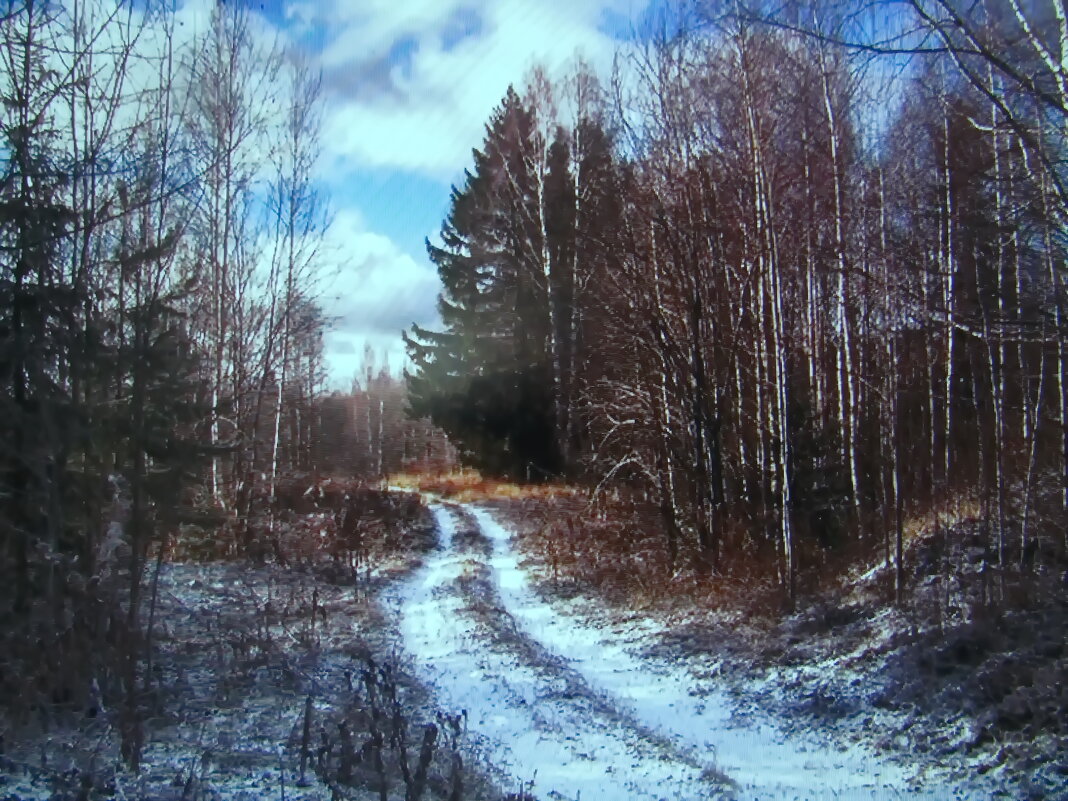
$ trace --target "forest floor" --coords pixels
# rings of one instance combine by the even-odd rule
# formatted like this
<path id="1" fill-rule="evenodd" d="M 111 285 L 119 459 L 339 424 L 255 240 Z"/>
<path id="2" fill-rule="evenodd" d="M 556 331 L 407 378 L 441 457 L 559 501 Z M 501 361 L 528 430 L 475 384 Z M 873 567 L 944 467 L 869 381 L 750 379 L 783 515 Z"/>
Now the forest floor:
<path id="1" fill-rule="evenodd" d="M 357 572 L 320 549 L 284 565 L 226 561 L 165 562 L 160 570 L 153 661 L 145 682 L 146 742 L 140 773 L 130 773 L 117 759 L 117 709 L 46 711 L 17 727 L 0 719 L 0 801 L 163 799 L 169 801 L 379 799 L 526 801 L 534 799 L 898 799 L 1067 798 L 1064 740 L 1040 730 L 1009 739 L 1003 717 L 1017 708 L 978 704 L 975 690 L 1019 671 L 1012 661 L 994 671 L 978 650 L 979 635 L 960 628 L 937 642 L 914 617 L 857 599 L 843 605 L 820 600 L 774 624 L 736 609 L 696 609 L 679 604 L 638 608 L 598 588 L 558 574 L 545 560 L 539 529 L 552 504 L 534 512 L 530 498 L 454 504 L 433 497 Z M 999 628 L 1017 635 L 1016 658 L 1030 636 L 1036 654 L 1065 641 L 1061 628 L 1009 622 Z M 301 525 L 313 535 L 322 516 L 308 515 Z M 998 651 L 987 634 L 983 653 Z"/>

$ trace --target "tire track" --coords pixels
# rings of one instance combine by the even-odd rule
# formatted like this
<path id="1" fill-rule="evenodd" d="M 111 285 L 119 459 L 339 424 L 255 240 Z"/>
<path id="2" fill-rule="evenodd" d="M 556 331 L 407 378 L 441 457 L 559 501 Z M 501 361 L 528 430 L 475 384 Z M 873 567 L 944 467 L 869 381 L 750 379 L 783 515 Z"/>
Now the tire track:
<path id="1" fill-rule="evenodd" d="M 620 709 L 610 697 L 596 693 L 578 672 L 523 631 L 498 597 L 490 558 L 478 548 L 459 549 L 456 542 L 457 514 L 442 505 L 433 506 L 440 533 L 440 548 L 415 575 L 390 594 L 398 608 L 404 645 L 416 661 L 416 671 L 434 689 L 442 706 L 465 712 L 469 727 L 488 758 L 517 781 L 532 782 L 538 798 L 577 799 L 682 799 L 733 798 L 730 785 L 687 751 Z"/>

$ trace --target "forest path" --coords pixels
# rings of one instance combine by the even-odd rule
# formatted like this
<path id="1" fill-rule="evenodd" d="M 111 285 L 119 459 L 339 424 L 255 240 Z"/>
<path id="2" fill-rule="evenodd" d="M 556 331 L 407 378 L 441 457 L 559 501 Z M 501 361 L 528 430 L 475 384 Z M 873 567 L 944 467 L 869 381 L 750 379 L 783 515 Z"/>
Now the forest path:
<path id="1" fill-rule="evenodd" d="M 399 611 L 404 646 L 417 662 L 416 671 L 433 687 L 443 708 L 466 711 L 469 731 L 491 760 L 518 782 L 531 782 L 537 798 L 582 799 L 703 799 L 713 797 L 745 799 L 949 799 L 961 797 L 958 792 L 919 788 L 909 783 L 907 771 L 857 747 L 837 748 L 802 736 L 757 713 L 737 718 L 731 697 L 693 673 L 689 666 L 647 656 L 637 657 L 621 637 L 557 612 L 537 595 L 511 544 L 511 533 L 488 511 L 474 506 L 452 507 L 433 505 L 440 535 L 439 548 L 421 569 L 390 594 Z"/>

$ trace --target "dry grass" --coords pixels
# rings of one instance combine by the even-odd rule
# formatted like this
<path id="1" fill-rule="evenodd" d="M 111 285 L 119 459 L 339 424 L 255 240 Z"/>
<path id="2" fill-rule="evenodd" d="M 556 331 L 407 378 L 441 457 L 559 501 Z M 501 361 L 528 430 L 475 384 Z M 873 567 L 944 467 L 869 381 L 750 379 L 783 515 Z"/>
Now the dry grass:
<path id="1" fill-rule="evenodd" d="M 407 473 L 391 476 L 389 482 L 391 486 L 432 494 L 460 503 L 493 501 L 502 499 L 519 500 L 534 498 L 545 499 L 574 496 L 581 491 L 566 485 L 549 483 L 524 485 L 483 477 L 478 471 L 471 469 L 461 469 L 448 473 Z"/>
<path id="2" fill-rule="evenodd" d="M 596 509 L 588 507 L 582 494 L 574 493 L 570 496 L 530 497 L 518 501 L 502 500 L 495 504 L 520 535 L 520 546 L 541 575 L 566 594 L 568 587 L 596 593 L 618 607 L 687 616 L 697 610 L 744 613 L 747 618 L 773 618 L 780 594 L 771 571 L 771 578 L 754 570 L 714 576 L 702 567 L 696 547 L 684 543 L 673 569 L 657 510 L 646 504 L 601 501 Z"/>
<path id="3" fill-rule="evenodd" d="M 906 514 L 902 524 L 902 547 L 906 558 L 940 530 L 957 528 L 980 520 L 983 514 L 980 502 L 976 499 L 961 495 L 949 501 L 924 509 L 922 513 L 916 512 Z M 875 544 L 876 555 L 873 561 L 870 544 L 867 552 L 858 557 L 854 556 L 846 567 L 838 572 L 836 583 L 842 588 L 850 588 L 854 595 L 862 598 L 876 589 L 882 579 L 887 579 L 894 562 L 893 536 L 891 533 L 890 560 L 888 564 L 884 549 Z"/>
<path id="4" fill-rule="evenodd" d="M 515 501 L 504 497 L 498 505 L 521 534 L 521 546 L 545 578 L 562 589 L 568 586 L 590 590 L 620 607 L 660 611 L 683 616 L 715 610 L 718 614 L 743 618 L 755 624 L 773 625 L 788 608 L 786 592 L 779 580 L 780 556 L 773 538 L 763 541 L 733 529 L 725 535 L 730 541 L 718 573 L 713 575 L 702 561 L 692 535 L 684 535 L 674 567 L 671 563 L 664 530 L 658 511 L 649 504 L 604 499 L 594 508 L 587 508 L 584 495 L 573 491 L 570 496 L 529 496 Z M 886 601 L 892 594 L 887 571 L 882 569 L 882 539 L 869 538 L 856 541 L 839 553 L 819 552 L 815 542 L 806 543 L 800 554 L 799 592 L 815 599 L 827 592 L 850 592 Z M 906 557 L 925 546 L 936 531 L 966 526 L 981 518 L 979 502 L 962 497 L 933 510 L 909 516 L 902 529 Z"/>
<path id="5" fill-rule="evenodd" d="M 386 490 L 357 479 L 340 477 L 288 476 L 279 481 L 276 507 L 272 510 L 265 500 L 255 506 L 247 519 L 234 517 L 216 531 L 190 527 L 169 541 L 165 556 L 176 561 L 208 561 L 251 558 L 255 561 L 271 560 L 281 564 L 313 564 L 329 559 L 351 565 L 382 565 L 407 559 L 433 546 L 432 520 L 425 504 L 417 493 Z"/>
<path id="6" fill-rule="evenodd" d="M 925 510 L 923 514 L 908 515 L 903 522 L 903 545 L 906 549 L 912 543 L 927 536 L 936 528 L 955 527 L 963 523 L 980 519 L 983 515 L 980 503 L 977 499 L 959 495 L 951 500 Z"/>
<path id="7" fill-rule="evenodd" d="M 457 502 L 487 503 L 499 509 L 520 534 L 520 545 L 539 573 L 565 593 L 568 587 L 592 592 L 621 607 L 659 611 L 682 615 L 709 610 L 772 624 L 786 609 L 785 591 L 779 581 L 780 558 L 774 538 L 761 539 L 736 526 L 724 532 L 724 561 L 718 574 L 713 575 L 703 563 L 691 533 L 684 533 L 677 558 L 672 566 L 660 514 L 651 504 L 614 496 L 601 497 L 596 505 L 589 506 L 587 493 L 581 488 L 557 484 L 522 485 L 486 478 L 474 470 L 464 469 L 446 473 L 411 473 L 392 477 L 391 486 L 437 495 Z M 837 554 L 819 551 L 815 541 L 801 544 L 799 590 L 814 597 L 826 591 L 856 589 L 859 584 L 880 597 L 886 595 L 886 571 L 880 569 L 883 550 L 880 537 L 856 540 Z M 902 529 L 906 554 L 923 545 L 934 531 L 980 519 L 982 511 L 978 501 L 962 495 L 937 508 L 909 514 Z"/>

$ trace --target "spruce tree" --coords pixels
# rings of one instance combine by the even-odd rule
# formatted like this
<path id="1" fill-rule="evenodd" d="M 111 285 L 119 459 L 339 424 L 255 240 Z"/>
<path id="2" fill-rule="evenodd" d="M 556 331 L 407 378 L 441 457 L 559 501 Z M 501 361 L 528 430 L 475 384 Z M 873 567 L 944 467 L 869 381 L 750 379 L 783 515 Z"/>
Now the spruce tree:
<path id="1" fill-rule="evenodd" d="M 540 257 L 544 234 L 535 205 L 537 159 L 542 149 L 533 114 L 511 87 L 487 127 L 483 149 L 474 151 L 474 169 L 467 172 L 463 187 L 453 189 L 450 212 L 441 230 L 442 246 L 427 244 L 429 256 L 437 267 L 443 288 L 438 304 L 445 330 L 436 332 L 416 326 L 404 338 L 417 372 L 408 375 L 411 411 L 416 416 L 428 416 L 458 444 L 465 461 L 492 473 L 527 479 L 557 474 L 561 460 L 555 442 L 548 343 L 549 337 L 548 290 Z"/>

